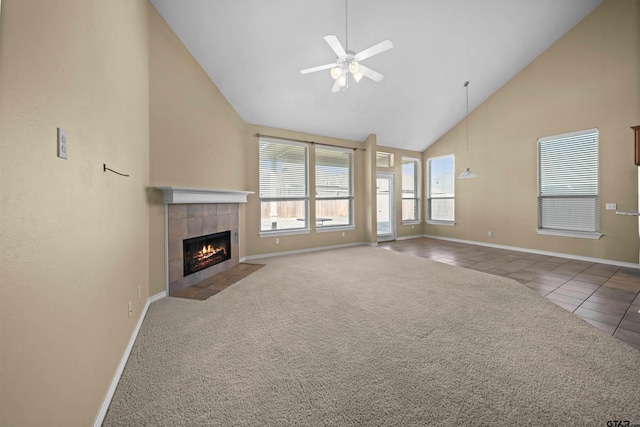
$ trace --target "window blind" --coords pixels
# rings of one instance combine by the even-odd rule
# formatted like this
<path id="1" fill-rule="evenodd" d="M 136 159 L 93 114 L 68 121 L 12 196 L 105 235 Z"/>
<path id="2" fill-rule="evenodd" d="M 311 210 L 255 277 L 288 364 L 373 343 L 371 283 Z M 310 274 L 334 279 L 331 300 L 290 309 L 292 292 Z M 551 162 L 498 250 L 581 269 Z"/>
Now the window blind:
<path id="1" fill-rule="evenodd" d="M 410 158 L 402 158 L 402 221 L 417 221 L 419 218 L 419 197 L 418 164 L 418 160 Z"/>
<path id="2" fill-rule="evenodd" d="M 376 152 L 376 166 L 378 167 L 389 168 L 393 166 L 393 155 L 392 153 L 382 152 Z"/>
<path id="3" fill-rule="evenodd" d="M 582 131 L 542 138 L 538 139 L 538 189 L 539 228 L 583 232 L 599 232 L 598 143 L 598 129 L 591 129 Z"/>
<path id="4" fill-rule="evenodd" d="M 306 144 L 265 139 L 261 138 L 259 144 L 260 199 L 299 199 L 308 197 L 308 176 L 307 169 L 308 149 Z"/>
<path id="5" fill-rule="evenodd" d="M 316 198 L 329 198 L 352 197 L 352 162 L 353 150 L 316 145 L 315 149 L 316 165 Z"/>

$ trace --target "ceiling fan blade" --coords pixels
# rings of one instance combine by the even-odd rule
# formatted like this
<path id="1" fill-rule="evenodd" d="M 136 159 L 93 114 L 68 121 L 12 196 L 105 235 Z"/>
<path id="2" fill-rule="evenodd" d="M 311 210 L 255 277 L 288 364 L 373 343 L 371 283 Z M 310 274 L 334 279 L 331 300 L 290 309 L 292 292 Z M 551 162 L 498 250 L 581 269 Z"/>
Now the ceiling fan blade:
<path id="1" fill-rule="evenodd" d="M 384 77 L 384 75 L 367 67 L 360 64 L 359 71 L 365 76 L 377 82 L 380 82 Z"/>
<path id="2" fill-rule="evenodd" d="M 324 37 L 325 40 L 338 57 L 342 57 L 346 56 L 346 52 L 344 48 L 342 46 L 335 35 L 328 35 Z"/>
<path id="3" fill-rule="evenodd" d="M 301 74 L 306 74 L 318 71 L 329 69 L 337 66 L 337 63 L 330 63 L 332 64 L 327 64 L 314 67 L 308 68 L 301 70 L 300 71 Z"/>
<path id="4" fill-rule="evenodd" d="M 373 46 L 358 53 L 354 56 L 354 60 L 361 61 L 372 56 L 380 53 L 390 49 L 393 47 L 393 43 L 387 39 Z"/>

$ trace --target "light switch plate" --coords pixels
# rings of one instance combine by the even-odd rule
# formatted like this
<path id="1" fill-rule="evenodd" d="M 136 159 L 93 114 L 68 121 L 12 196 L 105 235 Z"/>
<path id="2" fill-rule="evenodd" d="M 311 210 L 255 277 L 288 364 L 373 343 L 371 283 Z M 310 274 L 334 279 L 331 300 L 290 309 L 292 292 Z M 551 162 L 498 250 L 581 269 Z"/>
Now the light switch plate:
<path id="1" fill-rule="evenodd" d="M 67 159 L 68 154 L 67 147 L 68 140 L 67 139 L 67 132 L 60 128 L 57 128 L 57 154 L 59 158 Z"/>
<path id="2" fill-rule="evenodd" d="M 617 208 L 617 204 L 615 203 L 606 203 L 606 210 L 616 210 Z"/>

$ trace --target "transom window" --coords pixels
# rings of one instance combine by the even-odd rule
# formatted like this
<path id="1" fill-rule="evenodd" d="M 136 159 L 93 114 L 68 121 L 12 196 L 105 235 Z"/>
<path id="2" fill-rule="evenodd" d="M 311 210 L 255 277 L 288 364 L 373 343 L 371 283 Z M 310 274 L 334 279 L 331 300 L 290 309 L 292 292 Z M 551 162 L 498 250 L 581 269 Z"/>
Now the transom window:
<path id="1" fill-rule="evenodd" d="M 376 166 L 378 167 L 385 168 L 389 168 L 393 167 L 394 161 L 394 157 L 393 153 L 379 151 L 377 152 L 376 153 Z"/>
<path id="2" fill-rule="evenodd" d="M 454 155 L 447 155 L 428 159 L 428 192 L 429 222 L 438 223 L 447 223 L 452 224 L 455 219 L 454 162 Z"/>
<path id="3" fill-rule="evenodd" d="M 259 164 L 260 186 L 261 221 L 260 232 L 273 232 L 287 230 L 308 230 L 309 226 L 308 213 L 308 144 L 265 138 L 259 138 Z"/>
<path id="4" fill-rule="evenodd" d="M 587 130 L 546 137 L 538 139 L 538 232 L 542 234 L 550 234 L 569 235 L 577 237 L 599 238 L 599 193 L 598 170 L 598 129 Z"/>

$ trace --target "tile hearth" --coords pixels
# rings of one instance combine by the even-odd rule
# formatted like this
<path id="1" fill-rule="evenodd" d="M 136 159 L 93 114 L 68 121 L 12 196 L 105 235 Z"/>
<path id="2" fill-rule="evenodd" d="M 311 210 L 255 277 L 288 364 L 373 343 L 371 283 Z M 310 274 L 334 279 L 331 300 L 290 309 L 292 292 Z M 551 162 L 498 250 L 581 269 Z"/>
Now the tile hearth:
<path id="1" fill-rule="evenodd" d="M 190 299 L 201 300 L 205 300 L 251 274 L 264 266 L 260 264 L 241 263 L 191 286 L 178 291 L 170 296 Z"/>

